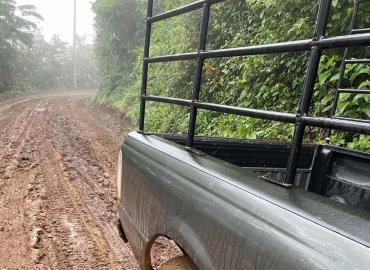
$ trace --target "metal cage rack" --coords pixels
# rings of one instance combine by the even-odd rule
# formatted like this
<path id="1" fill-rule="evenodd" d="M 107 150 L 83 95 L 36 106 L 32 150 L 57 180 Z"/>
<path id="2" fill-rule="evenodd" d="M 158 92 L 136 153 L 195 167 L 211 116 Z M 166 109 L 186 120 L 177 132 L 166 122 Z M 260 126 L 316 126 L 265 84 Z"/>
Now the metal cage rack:
<path id="1" fill-rule="evenodd" d="M 144 133 L 145 111 L 146 102 L 150 101 L 190 107 L 190 116 L 188 130 L 187 148 L 193 147 L 196 126 L 197 114 L 199 109 L 245 116 L 285 123 L 295 124 L 295 131 L 287 167 L 287 173 L 284 185 L 289 186 L 293 185 L 297 170 L 298 162 L 304 138 L 304 132 L 307 127 L 315 127 L 366 134 L 370 134 L 370 123 L 358 120 L 309 116 L 309 109 L 312 104 L 312 98 L 322 52 L 327 49 L 340 48 L 347 50 L 354 46 L 370 46 L 370 29 L 352 29 L 348 35 L 325 37 L 332 1 L 330 0 L 319 0 L 319 5 L 315 28 L 315 33 L 312 39 L 299 40 L 279 43 L 207 51 L 206 48 L 211 6 L 226 0 L 200 0 L 164 13 L 153 16 L 153 0 L 148 0 L 143 66 L 139 127 L 139 132 Z M 281 53 L 299 52 L 310 51 L 304 86 L 297 114 L 269 111 L 210 103 L 199 100 L 203 73 L 203 67 L 205 59 Z M 152 27 L 153 23 L 194 11 L 202 9 L 202 17 L 197 51 L 188 53 L 150 57 L 150 46 Z M 191 60 L 196 61 L 196 66 L 194 86 L 192 90 L 192 99 L 190 100 L 160 96 L 147 95 L 148 69 L 150 63 L 178 61 Z M 355 0 L 355 8 L 361 3 L 370 2 L 369 0 Z"/>

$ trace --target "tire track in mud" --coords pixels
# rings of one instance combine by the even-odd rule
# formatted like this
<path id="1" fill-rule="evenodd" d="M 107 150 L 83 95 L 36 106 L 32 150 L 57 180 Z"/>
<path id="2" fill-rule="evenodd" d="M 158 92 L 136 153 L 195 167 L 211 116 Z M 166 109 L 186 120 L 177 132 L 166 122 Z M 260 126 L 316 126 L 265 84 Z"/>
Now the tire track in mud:
<path id="1" fill-rule="evenodd" d="M 0 217 L 2 221 L 0 223 L 0 240 L 2 243 L 0 250 L 0 254 L 6 252 L 8 256 L 5 259 L 3 264 L 8 264 L 12 266 L 16 269 L 15 264 L 20 269 L 26 267 L 27 263 L 26 260 L 15 261 L 20 256 L 30 262 L 34 259 L 34 254 L 27 248 L 30 246 L 32 226 L 24 226 L 31 223 L 27 216 L 28 207 L 26 200 L 27 186 L 32 184 L 34 176 L 30 171 L 36 167 L 37 163 L 33 157 L 36 149 L 26 147 L 30 145 L 32 129 L 35 122 L 35 115 L 32 108 L 35 104 L 24 103 L 13 113 L 5 113 L 2 118 L 7 120 L 1 122 L 4 131 L 0 137 L 1 146 L 0 167 L 0 193 L 1 197 L 0 204 Z M 8 250 L 14 251 L 14 254 Z"/>
<path id="2" fill-rule="evenodd" d="M 100 256 L 108 251 L 107 244 L 101 231 L 96 226 L 92 220 L 92 215 L 88 210 L 84 208 L 79 195 L 75 188 L 71 184 L 66 173 L 59 154 L 49 141 L 48 143 L 48 147 L 52 156 L 53 162 L 55 167 L 58 184 L 60 188 L 55 195 L 63 197 L 63 205 L 61 209 L 68 209 L 60 216 L 64 224 L 69 230 L 69 234 L 62 234 L 65 235 L 69 235 L 73 243 L 69 245 L 75 251 L 67 258 L 73 262 L 73 266 L 81 269 L 89 266 L 98 269 L 117 269 L 118 267 L 109 256 Z M 84 240 L 76 241 L 76 236 L 82 232 L 85 234 Z M 78 251 L 81 251 L 81 247 L 87 247 L 87 251 L 82 249 L 84 254 L 79 254 L 75 256 Z M 95 254 L 91 261 L 86 260 L 90 254 Z M 69 248 L 67 251 L 71 251 Z M 72 265 L 68 265 L 69 268 Z"/>
<path id="3" fill-rule="evenodd" d="M 138 269 L 136 261 L 128 244 L 123 243 L 115 226 L 116 213 L 115 174 L 116 157 L 111 155 L 119 146 L 121 133 L 109 134 L 109 128 L 102 132 L 94 130 L 101 123 L 93 121 L 90 114 L 97 112 L 87 105 L 87 95 L 83 94 L 70 96 L 52 96 L 24 101 L 5 109 L 0 109 L 3 113 L 0 118 L 0 207 L 0 241 L 4 242 L 0 249 L 0 257 L 1 267 L 15 269 Z M 122 125 L 112 120 L 111 125 Z M 117 140 L 113 142 L 109 142 L 113 138 Z M 104 144 L 97 143 L 104 140 Z"/>
<path id="4" fill-rule="evenodd" d="M 101 237 L 112 252 L 114 256 L 111 260 L 123 263 L 126 256 L 124 251 L 128 247 L 124 247 L 121 239 L 117 238 L 117 230 L 114 222 L 116 209 L 115 201 L 112 196 L 116 188 L 112 184 L 107 173 L 95 160 L 99 160 L 96 156 L 96 150 L 91 142 L 83 138 L 83 134 L 79 134 L 79 128 L 76 128 L 72 121 L 68 121 L 63 117 L 56 115 L 51 117 L 55 126 L 52 129 L 54 132 L 53 136 L 55 136 L 53 140 L 55 149 L 63 155 L 61 163 L 71 181 L 71 186 L 74 187 L 86 207 L 89 215 L 94 217 L 95 225 L 103 230 L 106 234 Z M 129 269 L 131 269 L 133 265 L 128 265 Z"/>
<path id="5" fill-rule="evenodd" d="M 0 244 L 0 269 L 120 269 L 135 270 L 139 268 L 130 246 L 122 241 L 116 226 L 116 167 L 118 152 L 123 136 L 124 120 L 110 111 L 88 105 L 89 94 L 84 93 L 70 93 L 32 97 L 22 100 L 0 104 Z M 155 267 L 177 254 L 167 240 L 161 239 L 154 247 L 153 255 Z"/>
<path id="6" fill-rule="evenodd" d="M 72 124 L 74 116 L 66 113 L 66 104 L 62 108 L 53 108 L 49 116 L 48 125 L 50 131 L 47 135 L 49 143 L 49 148 L 52 153 L 55 165 L 59 172 L 59 179 L 65 193 L 66 190 L 73 207 L 73 211 L 68 215 L 69 219 L 64 222 L 71 228 L 69 233 L 73 238 L 85 236 L 84 240 L 80 239 L 77 243 L 83 241 L 83 246 L 88 247 L 85 255 L 79 257 L 96 258 L 96 261 L 88 261 L 86 266 L 75 257 L 72 266 L 80 265 L 76 269 L 88 266 L 95 269 L 136 269 L 136 263 L 133 259 L 133 255 L 125 244 L 121 240 L 114 225 L 115 217 L 115 203 L 114 196 L 115 188 L 107 178 L 107 174 L 99 165 L 99 160 L 96 156 L 91 141 L 87 138 L 85 133 L 80 134 L 78 127 Z M 72 242 L 72 249 L 77 249 L 73 245 Z M 103 254 L 99 259 L 99 254 Z M 78 216 L 78 220 L 74 217 Z"/>
<path id="7" fill-rule="evenodd" d="M 24 146 L 26 141 L 27 140 L 33 114 L 31 107 L 26 107 L 15 119 L 11 118 L 8 119 L 8 124 L 2 129 L 2 133 L 0 139 L 2 152 L 1 150 L 0 157 L 1 162 L 0 169 L 0 175 L 2 179 L 10 179 L 17 165 L 18 160 L 20 153 Z"/>
<path id="8" fill-rule="evenodd" d="M 65 108 L 69 115 L 74 117 L 69 118 L 73 120 L 69 122 L 75 126 L 74 130 L 77 130 L 85 132 L 89 130 L 93 129 L 97 131 L 92 137 L 90 141 L 92 149 L 96 149 L 94 154 L 99 161 L 101 161 L 99 165 L 104 171 L 108 179 L 112 180 L 116 179 L 116 170 L 111 168 L 116 168 L 118 148 L 122 142 L 122 138 L 115 136 L 112 132 L 113 127 L 117 129 L 117 125 L 107 127 L 105 124 L 111 120 L 111 116 L 107 115 L 103 118 L 101 114 L 97 115 L 98 119 L 94 119 L 92 114 L 82 114 L 78 113 L 77 108 L 73 106 L 69 105 Z M 118 125 L 118 131 L 122 133 L 122 126 L 121 129 Z M 114 180 L 113 182 L 114 186 L 116 184 Z"/>

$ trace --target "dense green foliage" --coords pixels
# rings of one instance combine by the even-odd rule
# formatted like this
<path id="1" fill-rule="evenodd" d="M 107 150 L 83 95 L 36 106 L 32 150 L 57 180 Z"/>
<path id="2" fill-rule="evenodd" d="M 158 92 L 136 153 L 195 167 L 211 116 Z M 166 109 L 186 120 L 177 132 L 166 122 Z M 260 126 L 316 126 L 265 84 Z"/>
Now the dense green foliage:
<path id="1" fill-rule="evenodd" d="M 0 78 L 0 90 L 10 90 L 14 83 L 14 74 L 16 70 L 16 66 L 15 59 L 20 46 L 25 45 L 29 46 L 32 44 L 33 36 L 32 31 L 36 29 L 37 25 L 28 18 L 35 18 L 42 19 L 40 15 L 36 12 L 34 6 L 26 5 L 17 7 L 14 0 L 0 0 Z"/>
<path id="2" fill-rule="evenodd" d="M 41 15 L 37 13 L 34 6 L 30 5 L 17 6 L 14 0 L 0 0 L 0 93 L 9 93 L 34 89 L 40 90 L 63 89 L 73 89 L 73 73 L 72 50 L 71 46 L 60 40 L 58 36 L 54 36 L 50 42 L 46 42 L 42 36 L 38 31 L 37 22 L 42 19 Z M 94 57 L 94 49 L 92 45 L 86 44 L 83 38 L 79 38 L 77 50 L 78 74 L 78 87 L 92 89 L 98 87 L 98 75 Z"/>
<path id="3" fill-rule="evenodd" d="M 133 84 L 135 79 L 133 71 L 133 65 L 138 54 L 136 52 L 137 48 L 141 46 L 142 42 L 143 28 L 140 18 L 144 17 L 141 12 L 145 9 L 140 1 L 128 1 L 106 0 L 102 0 L 94 2 L 93 9 L 96 14 L 96 32 L 97 38 L 96 47 L 97 57 L 101 74 L 103 78 L 102 86 L 106 97 L 113 95 L 120 89 L 128 88 Z"/>
<path id="4" fill-rule="evenodd" d="M 308 53 L 292 53 L 209 60 L 204 65 L 204 80 L 200 98 L 204 101 L 254 108 L 290 112 L 296 112 L 302 91 L 308 59 Z M 143 34 L 146 0 L 96 0 L 95 5 L 99 66 L 104 76 L 104 82 L 97 97 L 99 102 L 112 104 L 128 113 L 131 117 L 136 118 L 138 113 L 138 98 L 140 90 Z M 208 45 L 208 49 L 228 48 L 293 40 L 312 37 L 316 17 L 317 1 L 296 0 L 292 1 L 278 0 L 231 0 L 214 6 L 212 10 Z M 197 126 L 197 134 L 229 137 L 286 140 L 292 137 L 294 126 L 230 115 L 200 111 Z M 200 12 L 195 12 L 154 24 L 153 29 L 151 55 L 160 55 L 195 51 L 199 32 Z M 191 96 L 195 71 L 195 63 L 190 61 L 150 65 L 148 90 L 150 94 L 187 98 Z M 332 106 L 343 50 L 326 51 L 322 58 L 314 98 L 316 102 L 310 114 L 328 116 Z M 146 126 L 150 131 L 171 132 L 187 132 L 188 114 L 186 109 L 173 106 L 155 104 L 148 106 Z M 336 115 L 366 119 L 370 119 L 370 95 L 342 95 Z M 352 12 L 352 0 L 334 1 L 328 31 L 329 36 L 347 33 Z M 345 87 L 370 88 L 370 67 L 365 65 L 351 65 L 346 72 Z M 333 142 L 339 144 L 348 144 L 351 148 L 364 149 L 370 148 L 369 137 L 350 134 L 334 133 Z M 193 2 L 189 0 L 175 1 L 163 0 L 154 2 L 156 13 L 171 9 L 178 5 Z M 362 7 L 357 27 L 370 27 L 370 5 Z M 325 130 L 313 129 L 307 131 L 307 141 L 321 141 L 325 139 Z M 352 51 L 351 57 L 370 57 L 369 48 L 360 48 Z"/>

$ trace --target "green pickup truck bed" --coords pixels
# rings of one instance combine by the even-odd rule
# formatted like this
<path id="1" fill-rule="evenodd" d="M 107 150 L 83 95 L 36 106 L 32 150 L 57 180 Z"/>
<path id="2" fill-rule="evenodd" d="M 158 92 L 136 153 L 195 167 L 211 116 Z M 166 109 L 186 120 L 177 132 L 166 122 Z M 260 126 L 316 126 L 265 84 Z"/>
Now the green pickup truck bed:
<path id="1" fill-rule="evenodd" d="M 297 187 L 287 188 L 272 182 L 269 177 L 279 179 L 279 173 L 284 174 L 283 166 L 289 154 L 289 145 L 274 143 L 203 138 L 196 139 L 195 148 L 199 151 L 187 151 L 183 145 L 186 139 L 179 136 L 144 135 L 134 132 L 127 137 L 122 148 L 122 161 L 119 215 L 124 230 L 143 269 L 150 269 L 150 248 L 157 236 L 165 236 L 175 241 L 199 269 L 237 270 L 242 269 L 370 269 L 370 215 L 369 211 L 370 159 L 369 155 L 321 145 L 308 145 L 303 147 L 303 155 L 297 175 Z M 340 168 L 349 162 L 353 163 L 353 167 Z M 351 182 L 350 176 L 355 176 L 356 181 Z M 328 168 L 322 171 L 323 164 Z"/>
<path id="2" fill-rule="evenodd" d="M 175 241 L 189 259 L 201 270 L 301 270 L 331 269 L 336 270 L 370 270 L 370 155 L 326 145 L 304 145 L 308 133 L 317 129 L 321 129 L 321 139 L 332 140 L 333 131 L 349 133 L 349 139 L 357 138 L 358 134 L 370 135 L 370 119 L 349 119 L 344 114 L 338 115 L 337 108 L 343 94 L 370 94 L 370 89 L 353 89 L 353 85 L 346 84 L 347 65 L 370 63 L 365 47 L 370 46 L 370 28 L 357 28 L 357 17 L 365 4 L 369 4 L 370 0 L 354 0 L 351 23 L 348 35 L 328 36 L 330 26 L 339 20 L 331 18 L 333 7 L 339 8 L 338 1 L 318 0 L 316 21 L 312 38 L 299 40 L 288 40 L 269 44 L 269 38 L 262 44 L 251 44 L 255 37 L 246 37 L 244 47 L 231 48 L 209 44 L 209 29 L 212 24 L 213 7 L 223 3 L 227 6 L 231 1 L 219 0 L 196 0 L 172 10 L 155 13 L 157 1 L 147 0 L 147 10 L 138 132 L 130 133 L 122 146 L 118 172 L 119 206 L 119 216 L 125 233 L 133 248 L 142 269 L 151 269 L 150 252 L 153 242 L 160 236 L 165 236 Z M 255 104 L 241 106 L 227 100 L 219 101 L 204 97 L 205 66 L 208 62 L 235 57 L 247 57 L 261 55 L 283 55 L 292 53 L 308 53 L 307 69 L 302 90 L 288 83 L 283 91 L 297 94 L 301 98 L 290 101 L 298 107 L 294 112 L 271 111 L 266 109 L 266 104 L 259 104 L 259 85 L 250 85 L 242 91 L 252 90 L 256 97 Z M 291 143 L 265 141 L 233 140 L 196 137 L 202 124 L 198 117 L 200 111 L 209 111 L 215 114 L 230 114 L 243 117 L 294 125 Z M 197 50 L 188 52 L 170 52 L 173 54 L 153 55 L 151 48 L 153 25 L 195 11 L 201 11 Z M 324 112 L 320 115 L 312 115 L 312 109 L 324 89 L 317 96 L 317 83 L 324 53 L 331 54 L 333 49 L 344 51 L 337 86 L 333 91 L 333 102 L 330 113 Z M 149 74 L 151 64 L 191 61 L 196 65 L 190 77 L 194 77 L 194 83 L 189 89 L 190 97 L 184 98 L 184 92 L 179 96 L 176 87 L 166 94 L 162 85 L 148 84 L 149 80 L 161 74 Z M 171 135 L 149 134 L 151 115 L 146 108 L 154 103 L 182 107 L 188 116 L 187 135 Z M 352 59 L 351 52 L 356 47 L 357 52 L 363 52 L 365 58 Z M 255 73 L 262 72 L 256 68 L 248 72 Z M 220 94 L 227 96 L 220 85 Z M 330 68 L 337 69 L 336 62 Z M 282 101 L 276 100 L 276 106 Z M 240 96 L 241 104 L 245 104 Z"/>

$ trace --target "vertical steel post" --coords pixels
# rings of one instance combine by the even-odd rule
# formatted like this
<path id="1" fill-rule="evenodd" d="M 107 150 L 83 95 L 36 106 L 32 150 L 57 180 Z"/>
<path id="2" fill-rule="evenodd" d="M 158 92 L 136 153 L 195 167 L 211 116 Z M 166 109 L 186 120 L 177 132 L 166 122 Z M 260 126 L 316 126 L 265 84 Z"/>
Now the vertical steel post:
<path id="1" fill-rule="evenodd" d="M 297 170 L 300 153 L 304 138 L 304 133 L 307 126 L 302 121 L 301 117 L 309 114 L 310 107 L 314 90 L 315 83 L 322 52 L 322 50 L 315 45 L 311 50 L 304 88 L 299 108 L 293 142 L 288 162 L 287 171 L 287 175 L 285 180 L 285 184 L 290 185 L 294 185 L 295 178 Z M 318 15 L 316 23 L 314 41 L 318 41 L 325 36 L 328 21 L 331 7 L 331 0 L 320 0 Z"/>
<path id="2" fill-rule="evenodd" d="M 330 117 L 332 117 L 336 115 L 340 94 L 339 89 L 343 88 L 343 81 L 347 64 L 345 62 L 349 55 L 350 49 L 349 47 L 345 48 L 339 75 L 336 92 L 335 95 Z M 354 0 L 354 7 L 351 21 L 350 25 L 349 34 L 352 34 L 352 31 L 355 27 L 356 22 L 358 13 L 359 12 L 360 0 Z M 327 137 L 329 141 L 333 130 L 329 129 L 327 133 Z"/>
<path id="3" fill-rule="evenodd" d="M 193 90 L 192 94 L 192 98 L 193 104 L 191 107 L 188 131 L 187 147 L 191 148 L 193 146 L 196 126 L 197 113 L 197 109 L 194 105 L 195 101 L 199 100 L 200 93 L 202 80 L 203 71 L 204 59 L 198 55 L 196 67 L 196 73 Z M 208 2 L 203 8 L 202 19 L 200 29 L 198 48 L 197 50 L 198 54 L 206 50 L 207 37 L 208 33 L 209 22 L 210 10 L 211 5 Z"/>
<path id="4" fill-rule="evenodd" d="M 142 79 L 140 107 L 139 126 L 139 130 L 140 132 L 144 132 L 145 115 L 145 104 L 146 106 L 145 99 L 142 97 L 147 94 L 147 90 L 148 74 L 149 63 L 148 63 L 144 60 L 149 57 L 150 53 L 150 46 L 152 27 L 152 23 L 147 20 L 151 17 L 152 17 L 153 13 L 153 0 L 148 0 L 147 10 L 146 29 L 145 33 L 144 54 L 143 64 L 142 75 Z"/>

